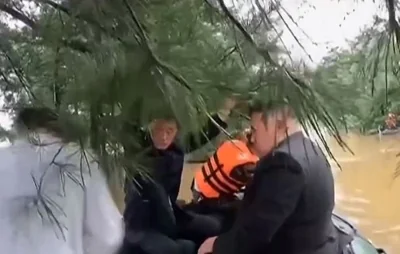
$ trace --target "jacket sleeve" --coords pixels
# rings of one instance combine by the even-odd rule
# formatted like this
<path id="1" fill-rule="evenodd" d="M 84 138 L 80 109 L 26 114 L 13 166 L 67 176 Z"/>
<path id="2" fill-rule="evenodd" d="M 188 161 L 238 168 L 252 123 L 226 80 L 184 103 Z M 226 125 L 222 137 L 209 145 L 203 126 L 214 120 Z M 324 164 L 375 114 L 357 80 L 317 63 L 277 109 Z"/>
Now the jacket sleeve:
<path id="1" fill-rule="evenodd" d="M 134 181 L 130 183 L 126 189 L 125 202 L 125 209 L 123 214 L 126 230 L 127 231 L 131 231 L 131 229 L 140 229 L 146 227 L 148 222 L 150 219 L 150 205 L 148 196 L 145 190 L 148 183 L 142 180 L 140 176 L 137 176 Z"/>
<path id="2" fill-rule="evenodd" d="M 86 254 L 105 254 L 116 253 L 121 246 L 124 234 L 122 217 L 111 196 L 105 179 L 98 168 L 92 168 L 90 179 L 86 184 L 85 189 L 86 187 L 84 222 L 84 249 Z"/>
<path id="3" fill-rule="evenodd" d="M 164 188 L 156 181 L 139 176 L 137 176 L 134 183 L 131 188 L 124 213 L 124 218 L 126 226 L 126 231 L 129 233 L 128 238 L 129 242 L 141 241 L 140 236 L 133 239 L 133 233 L 137 235 L 137 233 L 149 230 L 150 227 L 156 227 L 158 232 L 170 236 L 175 235 L 176 222 L 174 217 L 172 205 Z"/>
<path id="4" fill-rule="evenodd" d="M 253 200 L 248 207 L 244 207 L 245 212 L 241 214 L 232 230 L 218 237 L 215 242 L 214 247 L 213 254 L 246 254 L 265 253 L 265 246 L 267 246 L 278 230 L 295 209 L 305 183 L 305 178 L 300 165 L 296 166 L 289 166 L 286 160 L 280 156 L 273 156 L 268 163 L 268 165 L 261 161 L 254 177 L 254 195 Z"/>
<path id="5" fill-rule="evenodd" d="M 207 123 L 206 124 L 201 130 L 199 133 L 190 133 L 185 140 L 186 153 L 187 152 L 191 152 L 198 149 L 220 134 L 221 130 L 220 129 L 217 125 L 218 125 L 224 129 L 228 128 L 227 127 L 227 123 L 222 120 L 218 115 L 219 114 L 214 114 L 213 116 L 212 114 L 212 119 L 208 119 Z"/>

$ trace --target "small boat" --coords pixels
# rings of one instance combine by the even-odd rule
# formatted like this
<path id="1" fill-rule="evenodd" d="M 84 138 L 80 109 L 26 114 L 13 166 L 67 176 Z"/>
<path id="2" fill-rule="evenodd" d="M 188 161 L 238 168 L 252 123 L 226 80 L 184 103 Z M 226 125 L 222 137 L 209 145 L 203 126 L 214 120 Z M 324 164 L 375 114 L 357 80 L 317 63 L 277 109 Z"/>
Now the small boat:
<path id="1" fill-rule="evenodd" d="M 375 246 L 374 245 L 371 241 L 361 235 L 355 227 L 349 222 L 342 217 L 336 214 L 333 214 L 332 217 L 333 222 L 338 230 L 340 230 L 353 237 L 353 240 L 347 248 L 348 248 L 348 254 L 386 254 L 386 252 L 382 249 Z"/>
<path id="2" fill-rule="evenodd" d="M 349 245 L 346 246 L 346 251 L 342 254 L 387 254 L 384 250 L 375 246 L 372 242 L 365 237 L 361 235 L 359 231 L 348 221 L 339 215 L 334 213 L 332 216 L 332 220 L 336 228 L 347 235 L 351 236 L 352 240 Z M 205 207 L 199 203 L 190 203 L 182 206 L 187 209 L 198 213 L 207 214 L 219 214 L 224 221 L 223 224 L 227 224 L 223 228 L 230 228 L 234 220 L 235 211 L 231 209 L 228 209 L 216 206 L 211 207 L 209 206 Z M 239 201 L 242 197 L 238 197 Z"/>
<path id="3" fill-rule="evenodd" d="M 379 134 L 382 135 L 394 135 L 399 133 L 400 132 L 400 128 L 395 128 L 397 129 L 385 129 L 381 131 L 379 131 Z"/>
<path id="4" fill-rule="evenodd" d="M 373 129 L 366 132 L 366 135 L 376 135 L 383 136 L 390 135 L 394 135 L 399 133 L 400 135 L 400 128 L 392 129 L 383 129 L 379 128 L 377 129 Z"/>

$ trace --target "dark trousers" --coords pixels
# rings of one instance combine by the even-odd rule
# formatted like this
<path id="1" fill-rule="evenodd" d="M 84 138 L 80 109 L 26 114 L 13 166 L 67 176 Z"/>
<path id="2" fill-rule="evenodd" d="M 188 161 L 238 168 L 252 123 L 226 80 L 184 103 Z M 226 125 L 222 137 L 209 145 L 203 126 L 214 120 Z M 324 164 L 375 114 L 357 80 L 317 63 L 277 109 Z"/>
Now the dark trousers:
<path id="1" fill-rule="evenodd" d="M 207 238 L 219 235 L 221 232 L 221 224 L 218 219 L 211 216 L 198 214 L 192 212 L 184 211 L 189 214 L 191 218 L 180 221 L 177 217 L 178 227 L 178 238 L 190 240 L 196 244 L 197 248 L 204 242 Z"/>
<path id="2" fill-rule="evenodd" d="M 234 201 L 220 202 L 213 200 L 203 200 L 198 203 L 191 203 L 184 206 L 184 210 L 193 212 L 197 214 L 201 214 L 209 218 L 213 218 L 213 220 L 219 222 L 219 231 L 218 235 L 227 231 L 231 228 L 236 217 L 236 213 L 238 208 L 239 201 L 235 200 Z"/>
<path id="3" fill-rule="evenodd" d="M 183 217 L 177 216 L 178 234 L 176 238 L 172 238 L 154 230 L 149 230 L 133 233 L 135 232 L 127 232 L 123 246 L 119 254 L 196 254 L 199 247 L 209 237 L 217 236 L 220 231 L 220 226 L 219 221 L 210 216 L 202 215 L 184 211 Z"/>
<path id="4" fill-rule="evenodd" d="M 195 243 L 189 240 L 179 239 L 175 240 L 156 232 L 149 232 L 146 237 L 141 243 L 141 249 L 147 254 L 196 254 L 197 251 Z"/>
<path id="5" fill-rule="evenodd" d="M 122 248 L 119 254 L 196 254 L 197 252 L 196 244 L 190 240 L 180 239 L 173 239 L 169 237 L 158 232 L 152 231 L 146 232 L 141 232 L 140 240 L 134 239 L 133 242 L 131 238 L 130 240 L 128 234 L 126 238 Z"/>

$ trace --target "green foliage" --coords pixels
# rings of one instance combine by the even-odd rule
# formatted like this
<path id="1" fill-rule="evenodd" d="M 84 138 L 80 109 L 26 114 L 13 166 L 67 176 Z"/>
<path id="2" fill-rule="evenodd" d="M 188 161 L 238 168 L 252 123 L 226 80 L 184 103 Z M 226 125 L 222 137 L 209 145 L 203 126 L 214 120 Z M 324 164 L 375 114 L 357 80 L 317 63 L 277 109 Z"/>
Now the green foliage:
<path id="1" fill-rule="evenodd" d="M 106 172 L 110 175 L 127 168 L 136 168 L 136 154 L 123 154 L 122 143 L 137 143 L 137 132 L 121 128 L 128 123 L 138 126 L 144 126 L 156 117 L 174 115 L 182 127 L 182 134 L 198 129 L 201 124 L 220 104 L 225 96 L 236 94 L 246 101 L 255 95 L 266 101 L 273 99 L 285 99 L 292 105 L 305 128 L 311 126 L 322 138 L 320 123 L 341 142 L 334 120 L 328 110 L 325 99 L 329 94 L 319 90 L 302 79 L 301 73 L 279 64 L 277 59 L 286 52 L 278 46 L 281 31 L 282 18 L 279 1 L 273 1 L 266 6 L 257 0 L 245 17 L 239 17 L 237 9 L 227 7 L 223 0 L 211 1 L 140 0 L 94 1 L 8 0 L 0 3 L 0 9 L 7 17 L 24 23 L 24 27 L 19 29 L 10 28 L 6 22 L 0 23 L 0 89 L 5 94 L 5 107 L 11 110 L 26 104 L 47 105 L 60 113 L 71 112 L 82 123 L 71 128 L 71 132 L 77 131 L 77 136 L 90 141 L 90 146 L 97 154 Z M 36 8 L 26 11 L 27 2 Z"/>
<path id="2" fill-rule="evenodd" d="M 337 118 L 342 119 L 343 126 L 349 128 L 358 129 L 364 132 L 377 128 L 384 123 L 384 119 L 389 112 L 399 112 L 399 104 L 398 96 L 400 91 L 398 70 L 399 66 L 399 48 L 393 33 L 385 28 L 386 21 L 378 18 L 377 17 L 374 26 L 366 29 L 360 34 L 352 44 L 350 50 L 344 50 L 337 52 L 333 52 L 316 71 L 313 81 L 313 85 L 321 94 L 325 93 L 324 97 L 332 114 L 336 114 Z"/>

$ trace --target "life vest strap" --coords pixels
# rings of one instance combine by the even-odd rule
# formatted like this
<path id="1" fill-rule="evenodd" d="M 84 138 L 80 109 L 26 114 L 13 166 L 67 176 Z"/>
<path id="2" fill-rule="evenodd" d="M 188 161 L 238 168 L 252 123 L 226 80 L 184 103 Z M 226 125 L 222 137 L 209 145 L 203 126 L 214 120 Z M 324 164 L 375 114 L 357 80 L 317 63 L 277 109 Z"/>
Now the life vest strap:
<path id="1" fill-rule="evenodd" d="M 225 194 L 229 195 L 238 191 L 236 190 L 227 184 L 216 175 L 219 171 L 224 179 L 225 180 L 229 179 L 229 178 L 222 169 L 224 165 L 220 163 L 215 153 L 213 157 L 216 165 L 215 169 L 212 164 L 210 159 L 207 160 L 207 168 L 208 168 L 210 172 L 208 173 L 205 166 L 203 165 L 201 170 L 204 178 L 204 181 L 213 189 L 217 192 L 221 194 Z"/>
<path id="2" fill-rule="evenodd" d="M 219 168 L 219 169 L 224 179 L 225 180 L 230 184 L 234 186 L 238 189 L 242 188 L 243 184 L 244 183 L 239 183 L 239 182 L 234 180 L 233 178 L 228 175 L 227 175 L 225 171 L 222 170 L 223 164 L 220 163 L 217 153 L 214 153 L 213 158 L 217 166 L 218 164 Z"/>

